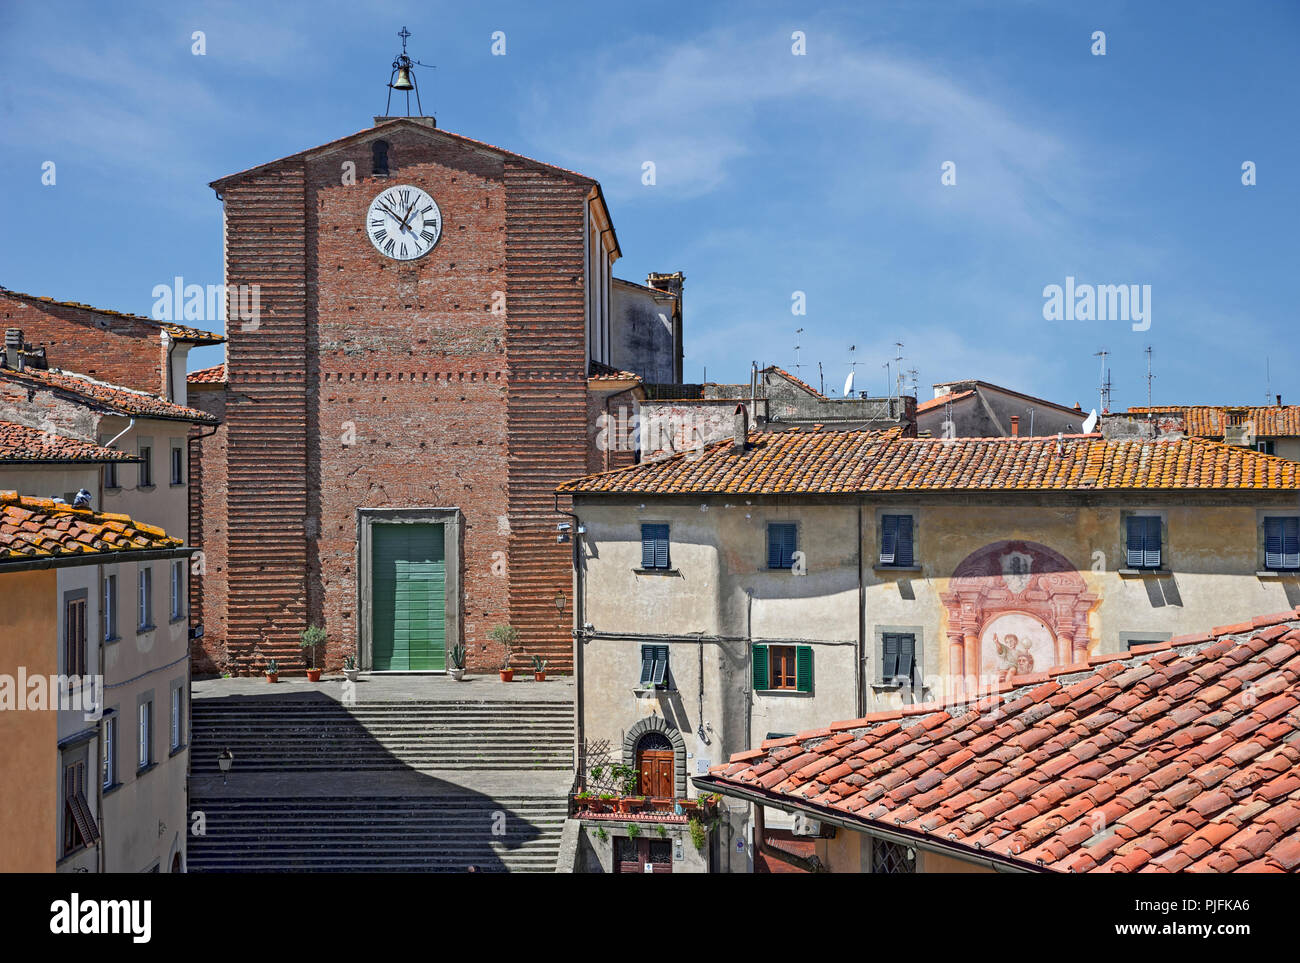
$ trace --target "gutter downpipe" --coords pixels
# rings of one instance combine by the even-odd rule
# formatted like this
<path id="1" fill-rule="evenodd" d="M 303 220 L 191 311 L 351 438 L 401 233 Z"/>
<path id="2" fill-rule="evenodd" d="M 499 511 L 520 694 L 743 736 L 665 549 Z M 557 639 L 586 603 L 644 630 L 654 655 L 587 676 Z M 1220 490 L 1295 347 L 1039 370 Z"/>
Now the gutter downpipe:
<path id="1" fill-rule="evenodd" d="M 763 854 L 770 856 L 804 872 L 813 873 L 824 873 L 829 871 L 816 855 L 804 857 L 777 846 L 767 841 L 765 833 L 765 824 L 762 805 L 754 804 L 754 829 L 756 849 Z"/>
<path id="2" fill-rule="evenodd" d="M 556 513 L 569 517 L 572 521 L 571 539 L 572 543 L 571 561 L 574 571 L 573 627 L 575 690 L 574 760 L 577 778 L 582 779 L 585 763 L 585 737 L 584 718 L 585 714 L 583 650 L 586 642 L 586 634 L 584 629 L 585 593 L 579 534 L 579 518 L 576 513 L 562 510 L 558 507 L 559 491 L 554 492 L 554 509 Z"/>
<path id="3" fill-rule="evenodd" d="M 857 503 L 857 548 L 858 596 L 857 670 L 855 676 L 855 693 L 858 719 L 866 715 L 865 698 L 865 684 L 864 677 L 866 664 L 865 641 L 865 621 L 866 617 L 863 545 L 863 495 L 859 493 Z"/>

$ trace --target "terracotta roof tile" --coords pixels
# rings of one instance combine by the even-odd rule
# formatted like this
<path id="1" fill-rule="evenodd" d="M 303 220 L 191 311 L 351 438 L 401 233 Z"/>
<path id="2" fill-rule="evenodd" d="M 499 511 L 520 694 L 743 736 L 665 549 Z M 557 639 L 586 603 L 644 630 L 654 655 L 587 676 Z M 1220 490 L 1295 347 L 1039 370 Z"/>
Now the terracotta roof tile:
<path id="1" fill-rule="evenodd" d="M 952 392 L 947 394 L 941 395 L 918 404 L 916 410 L 918 414 L 973 396 L 976 393 L 972 390 Z"/>
<path id="2" fill-rule="evenodd" d="M 61 558 L 91 554 L 161 550 L 183 547 L 182 540 L 170 537 L 160 528 L 133 520 L 125 515 L 95 512 L 57 503 L 49 499 L 33 498 L 0 491 L 0 571 L 6 562 L 20 562 L 43 558 Z"/>
<path id="3" fill-rule="evenodd" d="M 1246 631 L 1216 640 L 1139 654 L 1099 668 L 1073 667 L 1087 676 L 1019 687 L 1001 699 L 986 699 L 914 717 L 897 710 L 809 731 L 777 748 L 739 754 L 700 781 L 713 789 L 750 788 L 779 801 L 838 809 L 869 829 L 910 830 L 1011 860 L 1028 868 L 1063 872 L 1300 871 L 1300 633 L 1300 609 L 1253 621 Z M 1260 670 L 1269 693 L 1243 700 L 1241 687 L 1213 713 L 1206 713 L 1205 695 L 1223 686 L 1208 668 L 1231 654 L 1230 666 Z"/>
<path id="4" fill-rule="evenodd" d="M 0 291 L 13 297 L 29 301 L 67 307 L 140 322 L 146 325 L 165 331 L 177 341 L 196 344 L 217 344 L 225 342 L 225 336 L 171 322 L 159 321 L 149 317 L 107 309 L 99 308 L 79 302 L 58 300 L 49 297 L 33 295 L 15 291 L 0 286 Z"/>
<path id="5" fill-rule="evenodd" d="M 219 421 L 214 415 L 174 403 L 160 396 L 95 380 L 83 375 L 54 369 L 24 368 L 21 372 L 10 368 L 0 368 L 0 381 L 48 389 L 56 392 L 74 395 L 81 401 L 101 409 L 130 416 L 211 424 L 215 424 Z"/>
<path id="6" fill-rule="evenodd" d="M 66 463 L 139 462 L 139 458 L 132 453 L 104 447 L 93 443 L 56 434 L 40 429 L 0 420 L 0 463 Z"/>
<path id="7" fill-rule="evenodd" d="M 1182 417 L 1187 434 L 1207 438 L 1223 438 L 1226 427 L 1250 423 L 1257 436 L 1270 437 L 1300 436 L 1300 405 L 1277 406 L 1144 406 L 1130 407 L 1127 413 L 1135 415 L 1161 415 Z"/>
<path id="8" fill-rule="evenodd" d="M 1065 490 L 1300 490 L 1300 463 L 1202 439 L 1160 440 L 1108 440 L 1092 436 L 1029 438 L 931 439 L 904 438 L 896 428 L 883 432 L 753 432 L 743 453 L 736 452 L 729 438 L 701 449 L 566 482 L 559 490 L 568 493 L 741 494 L 841 493 L 874 491 Z"/>
<path id="9" fill-rule="evenodd" d="M 594 360 L 589 361 L 588 381 L 604 382 L 611 381 L 631 381 L 640 383 L 644 380 L 637 374 L 616 368 Z"/>
<path id="10" fill-rule="evenodd" d="M 192 385 L 197 384 L 227 384 L 226 366 L 224 363 L 210 367 L 189 372 L 187 378 L 187 382 Z"/>

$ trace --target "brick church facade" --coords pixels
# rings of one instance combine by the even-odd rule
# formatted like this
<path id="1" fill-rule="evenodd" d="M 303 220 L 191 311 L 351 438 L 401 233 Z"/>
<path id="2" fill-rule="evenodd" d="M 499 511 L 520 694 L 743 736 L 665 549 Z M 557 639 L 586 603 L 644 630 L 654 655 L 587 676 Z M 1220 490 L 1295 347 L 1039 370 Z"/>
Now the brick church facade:
<path id="1" fill-rule="evenodd" d="M 257 290 L 259 310 L 251 320 L 228 313 L 226 365 L 190 376 L 190 404 L 219 416 L 222 427 L 192 445 L 194 544 L 202 548 L 201 573 L 192 580 L 192 609 L 206 631 L 194 644 L 195 669 L 255 673 L 272 657 L 288 670 L 303 665 L 297 634 L 310 623 L 326 627 L 324 664 L 332 670 L 353 654 L 363 670 L 439 669 L 457 641 L 466 645 L 470 671 L 492 671 L 503 661 L 489 630 L 502 622 L 518 628 L 517 667 L 540 654 L 556 672 L 572 669 L 572 545 L 559 541 L 555 488 L 592 467 L 627 463 L 630 452 L 595 452 L 594 411 L 618 360 L 611 297 L 612 264 L 621 254 L 599 184 L 587 177 L 438 129 L 430 118 L 378 118 L 371 129 L 213 182 L 223 206 L 226 284 L 234 290 Z M 402 186 L 420 189 L 441 211 L 441 234 L 422 256 L 403 261 L 389 256 L 367 235 L 367 214 L 377 197 Z M 651 284 L 676 300 L 664 353 L 680 379 L 680 275 L 651 275 Z M 620 389 L 640 380 L 626 371 Z"/>

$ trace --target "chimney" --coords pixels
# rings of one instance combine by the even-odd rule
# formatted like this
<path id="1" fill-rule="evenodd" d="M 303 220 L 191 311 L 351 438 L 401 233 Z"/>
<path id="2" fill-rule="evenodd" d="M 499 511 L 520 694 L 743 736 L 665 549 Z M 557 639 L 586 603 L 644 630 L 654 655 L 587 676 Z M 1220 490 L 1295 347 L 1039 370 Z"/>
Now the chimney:
<path id="1" fill-rule="evenodd" d="M 23 331 L 19 329 L 5 329 L 5 362 L 8 368 L 20 371 L 22 367 L 21 350 L 23 343 Z"/>
<path id="2" fill-rule="evenodd" d="M 1276 397 L 1276 401 L 1277 407 L 1282 407 L 1282 397 L 1279 393 Z"/>
<path id="3" fill-rule="evenodd" d="M 742 403 L 737 405 L 733 414 L 733 439 L 732 454 L 741 454 L 745 453 L 748 431 L 748 412 L 746 406 Z"/>
<path id="4" fill-rule="evenodd" d="M 1013 415 L 1010 418 L 1010 425 L 1011 437 L 1019 437 L 1019 416 Z"/>

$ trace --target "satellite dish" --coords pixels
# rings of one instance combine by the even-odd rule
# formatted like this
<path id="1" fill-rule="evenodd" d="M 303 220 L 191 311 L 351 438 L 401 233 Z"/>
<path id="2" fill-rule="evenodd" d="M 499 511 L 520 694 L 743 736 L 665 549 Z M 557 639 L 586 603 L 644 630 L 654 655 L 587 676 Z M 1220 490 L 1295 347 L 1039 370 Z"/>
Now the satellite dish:
<path id="1" fill-rule="evenodd" d="M 844 397 L 849 397 L 853 387 L 854 379 L 854 372 L 851 370 L 847 377 L 844 385 L 843 394 Z"/>
<path id="2" fill-rule="evenodd" d="M 1082 425 L 1082 434 L 1092 434 L 1099 419 L 1096 409 L 1092 409 L 1091 413 Z"/>

